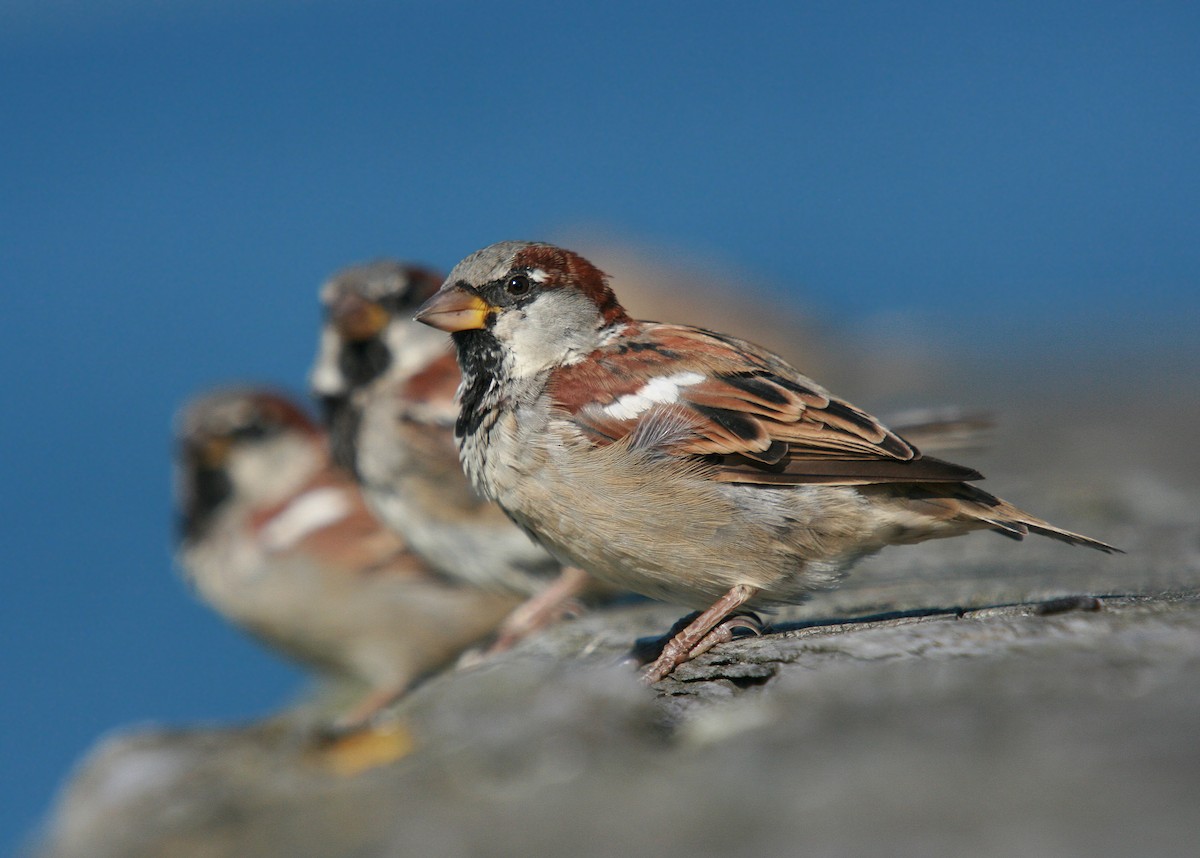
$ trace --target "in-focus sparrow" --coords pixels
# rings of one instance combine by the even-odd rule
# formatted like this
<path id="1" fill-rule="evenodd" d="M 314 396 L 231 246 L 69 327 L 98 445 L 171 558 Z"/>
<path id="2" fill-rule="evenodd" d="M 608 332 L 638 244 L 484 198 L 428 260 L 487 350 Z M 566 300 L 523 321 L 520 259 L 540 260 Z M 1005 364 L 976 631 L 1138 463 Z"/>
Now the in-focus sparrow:
<path id="1" fill-rule="evenodd" d="M 339 727 L 359 726 L 406 690 L 418 678 L 452 663 L 465 649 L 484 640 L 520 601 L 517 597 L 464 586 L 434 572 L 368 512 L 353 478 L 331 463 L 325 435 L 294 402 L 275 392 L 259 389 L 230 389 L 199 397 L 184 408 L 178 419 L 176 482 L 181 527 L 178 561 L 199 594 L 232 622 L 283 653 L 330 675 L 358 680 L 371 689 L 361 702 L 339 720 Z"/>
<path id="2" fill-rule="evenodd" d="M 412 320 L 413 312 L 441 286 L 442 278 L 421 267 L 385 260 L 347 268 L 334 275 L 320 290 L 325 319 L 309 383 L 324 412 L 337 462 L 357 475 L 371 509 L 432 566 L 447 576 L 489 591 L 520 593 L 530 598 L 504 622 L 491 651 L 503 650 L 520 638 L 578 607 L 574 598 L 595 585 L 577 569 L 562 570 L 558 562 L 517 528 L 495 504 L 477 494 L 463 475 L 452 433 L 460 374 L 451 349 L 442 334 Z"/>
<path id="3" fill-rule="evenodd" d="M 462 464 L 474 485 L 557 557 L 617 586 L 704 612 L 670 641 L 643 677 L 655 682 L 713 641 L 725 620 L 741 607 L 798 602 L 812 589 L 832 585 L 853 562 L 884 547 L 988 529 L 1018 539 L 1031 532 L 1105 551 L 1116 550 L 1102 542 L 1055 527 L 969 484 L 982 476 L 969 468 L 926 456 L 875 418 L 823 389 L 774 354 L 741 339 L 693 327 L 634 320 L 621 306 L 601 271 L 575 253 L 541 243 L 504 242 L 482 249 L 458 263 L 438 292 L 419 309 L 416 319 L 452 334 L 463 375 L 461 406 L 455 428 Z"/>

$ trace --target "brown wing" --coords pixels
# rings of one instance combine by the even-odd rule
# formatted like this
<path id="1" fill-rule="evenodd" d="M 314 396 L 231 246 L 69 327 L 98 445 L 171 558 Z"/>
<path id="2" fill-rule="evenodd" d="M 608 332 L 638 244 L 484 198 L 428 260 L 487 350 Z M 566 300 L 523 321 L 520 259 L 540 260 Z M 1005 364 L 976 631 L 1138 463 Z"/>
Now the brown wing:
<path id="1" fill-rule="evenodd" d="M 977 471 L 925 456 L 869 414 L 833 396 L 773 354 L 741 340 L 691 327 L 638 322 L 619 340 L 592 356 L 593 360 L 559 369 L 550 383 L 553 404 L 571 419 L 599 446 L 623 439 L 636 448 L 658 450 L 670 455 L 704 457 L 712 466 L 715 480 L 781 485 L 806 483 L 955 482 L 981 478 Z"/>

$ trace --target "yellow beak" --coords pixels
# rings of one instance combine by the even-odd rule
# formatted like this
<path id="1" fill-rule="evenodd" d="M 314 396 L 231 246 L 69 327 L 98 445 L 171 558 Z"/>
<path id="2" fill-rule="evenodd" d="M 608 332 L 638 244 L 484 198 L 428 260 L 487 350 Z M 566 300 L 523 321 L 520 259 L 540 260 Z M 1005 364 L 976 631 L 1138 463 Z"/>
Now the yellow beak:
<path id="1" fill-rule="evenodd" d="M 389 314 L 383 307 L 374 302 L 365 300 L 356 296 L 347 296 L 336 304 L 332 309 L 331 315 L 334 327 L 344 339 L 350 342 L 363 342 L 377 335 L 389 322 Z"/>
<path id="2" fill-rule="evenodd" d="M 458 285 L 443 287 L 419 308 L 415 316 L 415 320 L 450 333 L 485 328 L 487 316 L 492 310 L 490 305 L 477 295 Z"/>
<path id="3" fill-rule="evenodd" d="M 217 469 L 224 467 L 229 457 L 233 444 L 232 439 L 226 436 L 213 436 L 204 439 L 198 446 L 198 459 L 205 467 Z"/>

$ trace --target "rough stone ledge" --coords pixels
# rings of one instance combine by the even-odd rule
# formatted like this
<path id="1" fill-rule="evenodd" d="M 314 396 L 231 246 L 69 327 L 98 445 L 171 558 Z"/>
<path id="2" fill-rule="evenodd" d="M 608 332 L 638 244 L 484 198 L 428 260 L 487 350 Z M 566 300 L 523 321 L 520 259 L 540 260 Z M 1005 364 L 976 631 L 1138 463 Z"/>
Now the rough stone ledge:
<path id="1" fill-rule="evenodd" d="M 481 668 L 432 680 L 403 702 L 395 712 L 404 741 L 356 775 L 338 767 L 333 751 L 312 740 L 310 712 L 300 709 L 264 723 L 231 728 L 141 729 L 101 741 L 68 785 L 37 854 L 50 858 L 125 856 L 290 856 L 463 855 L 759 854 L 1194 855 L 1196 795 L 1200 795 L 1200 746 L 1194 741 L 1200 696 L 1200 592 L 1165 593 L 1075 600 L 964 608 L 915 609 L 830 621 L 819 605 L 779 619 L 777 634 L 734 641 L 683 667 L 651 691 L 637 686 L 632 669 L 617 664 L 633 637 L 667 629 L 674 613 L 660 606 L 636 605 L 566 625 Z"/>

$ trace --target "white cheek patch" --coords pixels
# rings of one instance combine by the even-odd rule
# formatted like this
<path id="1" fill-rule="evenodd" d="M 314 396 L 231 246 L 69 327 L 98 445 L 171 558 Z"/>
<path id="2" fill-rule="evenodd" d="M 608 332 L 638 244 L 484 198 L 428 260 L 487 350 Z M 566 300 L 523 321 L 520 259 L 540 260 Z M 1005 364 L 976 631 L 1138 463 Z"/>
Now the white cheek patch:
<path id="1" fill-rule="evenodd" d="M 397 379 L 408 378 L 428 366 L 430 362 L 449 352 L 450 340 L 444 332 L 418 323 L 393 319 L 388 325 L 383 334 L 391 360 L 385 373 L 388 378 Z"/>
<path id="2" fill-rule="evenodd" d="M 680 389 L 705 381 L 705 375 L 689 371 L 651 379 L 636 392 L 624 395 L 602 409 L 605 414 L 620 420 L 633 419 L 656 404 L 668 404 L 678 401 Z"/>
<path id="3" fill-rule="evenodd" d="M 331 396 L 343 394 L 347 391 L 347 382 L 337 365 L 337 355 L 341 345 L 340 337 L 333 328 L 326 326 L 321 329 L 318 351 L 318 358 L 310 374 L 309 383 L 312 390 L 319 395 Z"/>
<path id="4" fill-rule="evenodd" d="M 343 490 L 327 487 L 309 491 L 295 499 L 276 515 L 261 529 L 260 536 L 264 547 L 269 553 L 287 550 L 312 533 L 343 519 L 351 512 L 351 506 Z"/>

